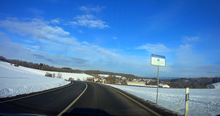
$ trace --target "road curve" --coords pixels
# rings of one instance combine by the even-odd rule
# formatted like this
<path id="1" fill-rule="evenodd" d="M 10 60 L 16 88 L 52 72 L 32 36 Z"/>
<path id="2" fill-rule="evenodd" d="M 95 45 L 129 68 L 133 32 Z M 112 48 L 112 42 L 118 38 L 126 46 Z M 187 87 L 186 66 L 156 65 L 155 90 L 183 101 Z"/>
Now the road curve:
<path id="1" fill-rule="evenodd" d="M 139 104 L 138 104 L 127 97 L 108 87 L 104 85 L 95 83 L 85 82 L 73 82 L 75 83 L 71 85 L 63 88 L 33 96 L 8 102 L 0 103 L 0 113 L 11 113 L 9 114 L 18 113 L 43 114 L 48 115 L 57 115 L 61 113 L 65 108 L 68 111 L 63 115 L 65 115 L 82 112 L 91 112 L 91 110 L 96 110 L 92 112 L 97 112 L 98 110 L 102 110 L 108 114 L 115 115 L 130 115 L 135 116 L 140 115 L 155 116 L 155 113 L 152 112 L 143 107 Z M 85 92 L 76 101 L 76 98 L 85 90 Z M 68 108 L 66 107 L 70 105 L 71 104 L 72 105 Z M 73 104 L 74 99 L 75 101 Z M 87 85 L 87 89 L 84 88 L 86 88 Z"/>
<path id="2" fill-rule="evenodd" d="M 85 108 L 94 109 L 100 109 L 112 115 L 124 115 L 129 116 L 127 115 L 138 116 L 142 115 L 147 116 L 154 116 L 156 115 L 152 112 L 146 109 L 130 99 L 112 89 L 104 85 L 100 84 L 93 83 L 87 82 L 88 86 L 88 88 L 84 94 L 80 97 L 78 101 L 74 104 L 72 106 L 68 111 L 69 112 L 77 108 L 81 108 L 81 109 Z"/>

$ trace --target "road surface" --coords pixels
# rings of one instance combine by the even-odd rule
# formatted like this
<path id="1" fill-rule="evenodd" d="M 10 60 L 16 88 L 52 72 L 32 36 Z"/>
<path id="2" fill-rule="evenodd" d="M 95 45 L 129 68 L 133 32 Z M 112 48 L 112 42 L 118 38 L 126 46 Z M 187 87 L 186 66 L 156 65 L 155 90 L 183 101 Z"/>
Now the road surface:
<path id="1" fill-rule="evenodd" d="M 95 112 L 99 112 L 99 110 L 111 115 L 133 115 L 137 116 L 138 115 L 153 116 L 157 115 L 156 113 L 148 110 L 132 100 L 116 91 L 104 85 L 95 83 L 85 82 L 74 82 L 72 85 L 55 90 L 36 95 L 16 100 L 5 102 L 0 102 L 0 113 L 8 113 L 12 114 L 17 113 L 43 114 L 48 115 L 60 115 L 63 110 L 66 114 L 70 114 L 74 112 L 80 113 L 84 113 L 86 112 L 90 113 Z M 67 106 L 71 106 L 68 109 Z"/>

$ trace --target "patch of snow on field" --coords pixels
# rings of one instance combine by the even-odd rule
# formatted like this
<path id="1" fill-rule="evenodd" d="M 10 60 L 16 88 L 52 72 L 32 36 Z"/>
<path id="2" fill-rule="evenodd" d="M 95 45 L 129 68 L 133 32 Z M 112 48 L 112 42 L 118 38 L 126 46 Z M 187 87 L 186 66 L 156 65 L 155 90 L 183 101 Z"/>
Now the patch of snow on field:
<path id="1" fill-rule="evenodd" d="M 153 88 L 157 87 L 157 85 L 146 85 L 143 83 L 144 84 L 139 84 L 127 83 L 128 85 L 137 86 L 152 87 Z"/>
<path id="2" fill-rule="evenodd" d="M 131 83 L 127 83 L 128 85 L 141 86 L 147 86 L 144 84 L 137 84 Z"/>
<path id="3" fill-rule="evenodd" d="M 45 77 L 44 75 L 40 74 L 34 73 L 31 71 L 25 70 L 29 68 L 25 68 L 20 66 L 18 67 L 12 66 L 8 63 L 4 62 L 0 62 L 0 98 L 9 97 L 18 95 L 31 93 L 34 92 L 41 91 L 57 87 L 65 85 L 69 83 L 71 83 L 61 79 L 57 78 Z"/>
<path id="4" fill-rule="evenodd" d="M 219 83 L 215 83 L 212 85 L 214 85 L 216 89 L 220 89 L 220 81 Z"/>
<path id="5" fill-rule="evenodd" d="M 216 89 L 189 89 L 189 116 L 214 116 L 220 114 L 220 87 L 220 83 L 215 83 Z M 163 88 L 159 88 L 159 93 L 158 104 L 166 108 L 184 115 L 185 107 L 185 89 L 179 89 Z M 131 86 L 115 85 L 107 84 L 109 85 L 120 89 L 137 96 L 146 100 L 148 100 L 152 102 L 156 102 L 156 93 L 157 89 L 155 88 L 137 87 Z"/>
<path id="6" fill-rule="evenodd" d="M 107 74 L 97 74 L 101 77 L 109 77 L 109 75 Z M 117 75 L 112 75 L 115 76 L 118 78 L 121 78 L 121 76 Z"/>

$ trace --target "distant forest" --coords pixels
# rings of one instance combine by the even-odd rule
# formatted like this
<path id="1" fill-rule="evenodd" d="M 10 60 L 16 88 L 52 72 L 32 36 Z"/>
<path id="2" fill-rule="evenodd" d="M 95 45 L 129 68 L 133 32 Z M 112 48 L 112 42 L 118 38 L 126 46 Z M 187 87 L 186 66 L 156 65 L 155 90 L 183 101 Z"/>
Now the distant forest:
<path id="1" fill-rule="evenodd" d="M 116 73 L 104 71 L 94 70 L 85 70 L 85 71 L 77 69 L 73 69 L 68 67 L 57 68 L 59 67 L 50 66 L 42 63 L 36 63 L 30 62 L 14 59 L 8 59 L 2 56 L 0 56 L 0 61 L 8 62 L 9 63 L 26 67 L 36 69 L 47 71 L 53 71 L 62 72 L 79 73 L 84 73 L 95 76 L 99 74 L 100 74 L 117 75 L 127 77 L 128 79 L 141 78 L 131 74 Z"/>

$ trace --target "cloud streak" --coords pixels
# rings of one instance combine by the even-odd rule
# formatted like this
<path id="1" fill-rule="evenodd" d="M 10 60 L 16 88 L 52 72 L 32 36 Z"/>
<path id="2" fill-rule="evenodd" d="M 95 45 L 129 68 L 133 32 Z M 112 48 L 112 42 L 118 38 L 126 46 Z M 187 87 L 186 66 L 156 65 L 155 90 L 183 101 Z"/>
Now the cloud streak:
<path id="1" fill-rule="evenodd" d="M 137 47 L 136 49 L 141 49 L 146 50 L 151 53 L 165 52 L 169 52 L 173 51 L 164 45 L 159 43 L 160 44 L 151 44 L 147 43 L 147 44 Z"/>
<path id="2" fill-rule="evenodd" d="M 95 6 L 97 7 L 86 6 L 82 6 L 78 9 L 80 10 L 88 13 L 89 12 L 99 12 L 103 9 L 106 7 L 101 6 L 103 7 Z"/>
<path id="3" fill-rule="evenodd" d="M 198 36 L 190 36 L 192 37 L 188 36 L 184 36 L 183 38 L 183 42 L 186 43 L 196 42 L 200 40 L 200 37 Z"/>
<path id="4" fill-rule="evenodd" d="M 34 8 L 26 8 L 26 12 L 27 11 L 34 14 L 39 15 L 43 14 L 44 12 L 44 11 Z"/>
<path id="5" fill-rule="evenodd" d="M 88 27 L 93 28 L 97 28 L 101 29 L 108 28 L 110 27 L 106 24 L 105 23 L 104 21 L 97 19 L 98 18 L 92 15 L 81 15 L 81 16 L 79 15 L 74 18 L 78 21 L 71 21 L 70 24 L 72 25 L 76 25 Z"/>
<path id="6" fill-rule="evenodd" d="M 61 23 L 59 21 L 59 17 L 58 19 L 55 19 L 51 20 L 51 23 L 57 24 Z"/>
<path id="7" fill-rule="evenodd" d="M 60 27 L 57 26 L 53 27 L 48 25 L 48 22 L 40 20 L 40 19 L 35 18 L 33 19 L 27 21 L 29 22 L 25 22 L 21 20 L 14 20 L 8 19 L 0 21 L 0 27 L 3 27 L 8 29 L 13 32 L 14 32 L 23 36 L 30 35 L 36 38 L 42 38 L 50 40 L 59 40 L 57 39 L 61 36 L 67 36 L 71 33 L 65 31 Z"/>

